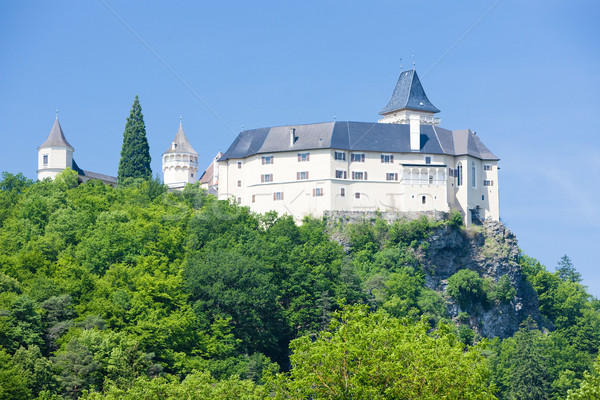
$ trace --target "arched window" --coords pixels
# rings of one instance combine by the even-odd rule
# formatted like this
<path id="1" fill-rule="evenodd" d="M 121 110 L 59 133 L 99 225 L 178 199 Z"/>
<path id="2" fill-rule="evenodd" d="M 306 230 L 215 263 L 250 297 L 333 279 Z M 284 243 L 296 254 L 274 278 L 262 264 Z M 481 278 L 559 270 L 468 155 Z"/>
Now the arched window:
<path id="1" fill-rule="evenodd" d="M 422 196 L 421 200 L 422 202 L 422 204 L 426 204 L 426 196 Z"/>
<path id="2" fill-rule="evenodd" d="M 463 170 L 462 165 L 460 162 L 457 166 L 457 186 L 462 186 L 463 182 Z"/>

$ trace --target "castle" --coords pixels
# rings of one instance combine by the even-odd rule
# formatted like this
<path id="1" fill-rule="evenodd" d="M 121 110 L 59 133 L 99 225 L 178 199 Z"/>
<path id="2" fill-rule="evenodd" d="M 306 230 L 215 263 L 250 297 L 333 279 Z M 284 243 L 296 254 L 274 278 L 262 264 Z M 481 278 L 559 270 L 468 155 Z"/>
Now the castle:
<path id="1" fill-rule="evenodd" d="M 309 215 L 318 217 L 329 211 L 423 212 L 460 210 L 468 224 L 489 218 L 499 220 L 498 159 L 483 143 L 475 133 L 469 130 L 449 130 L 440 127 L 440 119 L 434 116 L 441 111 L 428 100 L 415 69 L 401 72 L 389 103 L 379 112 L 382 117 L 378 122 L 339 121 L 311 124 L 271 127 L 242 131 L 224 154 L 219 152 L 202 175 L 198 176 L 198 154 L 190 144 L 181 124 L 170 146 L 162 155 L 163 182 L 172 190 L 180 190 L 187 184 L 199 181 L 200 185 L 223 200 L 232 199 L 256 212 L 276 211 L 280 214 L 291 214 L 297 221 Z M 73 159 L 73 149 L 66 140 L 57 118 L 48 139 L 38 149 L 38 178 L 52 177 L 69 165 L 77 171 L 81 182 L 91 179 L 99 179 L 110 184 L 116 184 L 116 178 L 81 170 Z"/>
<path id="2" fill-rule="evenodd" d="M 380 112 L 381 118 L 377 123 L 344 121 L 263 128 L 241 132 L 229 148 L 218 160 L 218 199 L 232 199 L 256 212 L 263 213 L 271 210 L 292 215 L 297 221 L 308 215 L 320 216 L 327 211 L 374 211 L 389 212 L 460 211 L 468 224 L 488 218 L 499 220 L 498 159 L 471 130 L 449 130 L 439 127 L 440 119 L 435 116 L 439 111 L 428 99 L 415 70 L 409 70 L 401 73 L 389 102 Z"/>

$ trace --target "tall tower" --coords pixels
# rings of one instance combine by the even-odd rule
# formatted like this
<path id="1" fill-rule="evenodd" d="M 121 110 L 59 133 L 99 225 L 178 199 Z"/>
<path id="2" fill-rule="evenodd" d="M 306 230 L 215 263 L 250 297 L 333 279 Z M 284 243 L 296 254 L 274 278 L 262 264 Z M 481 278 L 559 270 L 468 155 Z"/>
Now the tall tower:
<path id="1" fill-rule="evenodd" d="M 74 148 L 68 142 L 65 137 L 58 119 L 58 114 L 49 135 L 45 142 L 38 148 L 38 179 L 41 180 L 48 177 L 52 179 L 59 173 L 68 167 L 72 167 L 73 163 L 73 156 Z"/>
<path id="2" fill-rule="evenodd" d="M 415 69 L 401 72 L 391 98 L 387 105 L 378 113 L 384 117 L 377 122 L 384 123 L 392 123 L 409 124 L 412 117 L 418 119 L 421 124 L 439 125 L 441 119 L 434 117 L 434 114 L 441 112 L 428 100 Z"/>
<path id="3" fill-rule="evenodd" d="M 180 117 L 180 125 L 175 137 L 170 147 L 162 154 L 162 168 L 164 176 L 164 183 L 171 189 L 183 189 L 186 184 L 196 182 L 198 178 L 198 154 L 191 146 L 183 130 Z"/>

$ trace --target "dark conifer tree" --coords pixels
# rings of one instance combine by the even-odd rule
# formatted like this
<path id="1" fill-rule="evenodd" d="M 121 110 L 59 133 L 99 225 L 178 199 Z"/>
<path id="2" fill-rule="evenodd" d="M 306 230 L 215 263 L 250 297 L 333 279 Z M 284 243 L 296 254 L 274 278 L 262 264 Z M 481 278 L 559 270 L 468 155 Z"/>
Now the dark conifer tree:
<path id="1" fill-rule="evenodd" d="M 152 178 L 152 173 L 150 164 L 151 160 L 144 122 L 141 108 L 137 94 L 127 120 L 123 137 L 123 143 L 121 153 L 121 157 L 118 172 L 118 183 L 121 184 L 127 178 L 142 178 L 148 180 Z"/>

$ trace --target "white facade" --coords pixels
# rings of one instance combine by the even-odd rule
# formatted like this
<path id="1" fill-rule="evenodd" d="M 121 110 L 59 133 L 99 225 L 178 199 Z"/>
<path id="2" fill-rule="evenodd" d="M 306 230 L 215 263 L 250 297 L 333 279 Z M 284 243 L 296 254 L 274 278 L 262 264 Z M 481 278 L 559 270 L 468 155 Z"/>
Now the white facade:
<path id="1" fill-rule="evenodd" d="M 248 206 L 254 211 L 261 213 L 273 210 L 281 214 L 291 214 L 297 221 L 308 215 L 320 217 L 324 211 L 439 211 L 448 212 L 456 208 L 465 216 L 468 224 L 473 210 L 477 210 L 481 218 L 499 219 L 497 161 L 484 161 L 468 156 L 457 157 L 437 154 L 390 153 L 328 149 L 320 149 L 308 151 L 259 154 L 243 159 L 231 159 L 219 163 L 219 199 L 231 198 L 244 206 Z"/>
<path id="2" fill-rule="evenodd" d="M 59 173 L 72 165 L 74 148 L 65 147 L 47 147 L 41 148 L 38 149 L 38 168 L 37 172 L 39 181 L 45 178 L 54 179 Z"/>

